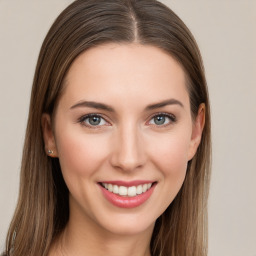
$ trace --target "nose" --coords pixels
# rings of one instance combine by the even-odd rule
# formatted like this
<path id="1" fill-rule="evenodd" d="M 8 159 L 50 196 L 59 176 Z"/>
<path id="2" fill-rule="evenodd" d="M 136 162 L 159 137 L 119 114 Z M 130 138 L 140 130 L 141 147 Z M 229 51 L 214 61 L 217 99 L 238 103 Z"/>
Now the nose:
<path id="1" fill-rule="evenodd" d="M 110 162 L 113 167 L 125 171 L 133 171 L 138 169 L 144 166 L 146 161 L 145 147 L 140 129 L 136 127 L 132 126 L 126 127 L 117 130 L 114 136 L 112 147 L 112 153 L 110 158 Z"/>

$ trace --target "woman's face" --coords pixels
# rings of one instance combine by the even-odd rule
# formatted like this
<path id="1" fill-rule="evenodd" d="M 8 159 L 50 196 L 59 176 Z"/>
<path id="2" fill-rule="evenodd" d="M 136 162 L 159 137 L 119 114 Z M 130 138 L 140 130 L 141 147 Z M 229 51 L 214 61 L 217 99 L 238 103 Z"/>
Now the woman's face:
<path id="1" fill-rule="evenodd" d="M 46 149 L 54 149 L 54 156 L 59 157 L 62 173 L 70 193 L 70 221 L 80 223 L 116 234 L 133 234 L 152 230 L 155 221 L 171 203 L 182 186 L 186 173 L 187 163 L 194 155 L 200 140 L 204 120 L 204 109 L 201 110 L 195 122 L 192 122 L 188 92 L 185 83 L 185 75 L 180 65 L 170 56 L 156 47 L 133 44 L 108 44 L 90 49 L 79 56 L 72 65 L 66 77 L 64 92 L 59 101 L 53 123 L 53 133 L 50 128 L 50 119 L 46 114 L 43 118 L 43 124 Z"/>

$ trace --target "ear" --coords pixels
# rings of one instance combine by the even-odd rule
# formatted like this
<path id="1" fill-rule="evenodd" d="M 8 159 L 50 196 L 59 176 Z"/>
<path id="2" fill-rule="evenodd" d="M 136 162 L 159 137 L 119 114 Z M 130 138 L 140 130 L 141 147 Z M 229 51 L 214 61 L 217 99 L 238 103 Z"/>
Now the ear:
<path id="1" fill-rule="evenodd" d="M 191 139 L 190 143 L 188 156 L 188 160 L 191 160 L 194 156 L 201 141 L 202 133 L 204 128 L 205 122 L 205 105 L 203 102 L 199 107 L 197 116 L 195 121 L 193 125 Z"/>
<path id="2" fill-rule="evenodd" d="M 58 157 L 58 154 L 55 139 L 53 131 L 51 122 L 51 118 L 49 114 L 44 113 L 42 116 L 41 122 L 43 135 L 45 147 L 46 154 L 50 156 L 51 157 Z"/>

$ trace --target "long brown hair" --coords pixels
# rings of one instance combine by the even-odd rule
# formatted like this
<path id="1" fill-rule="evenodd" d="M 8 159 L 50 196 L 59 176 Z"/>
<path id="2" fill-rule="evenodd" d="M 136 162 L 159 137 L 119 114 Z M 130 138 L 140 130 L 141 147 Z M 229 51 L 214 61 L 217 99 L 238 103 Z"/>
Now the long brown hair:
<path id="1" fill-rule="evenodd" d="M 176 59 L 185 71 L 190 99 L 192 117 L 196 116 L 200 104 L 204 103 L 206 107 L 205 118 L 205 125 L 200 145 L 195 156 L 188 164 L 187 173 L 183 186 L 174 200 L 166 210 L 156 221 L 155 227 L 151 241 L 151 253 L 155 256 L 189 256 L 193 255 L 202 256 L 207 255 L 207 202 L 209 187 L 211 146 L 210 137 L 210 110 L 206 83 L 203 65 L 199 49 L 190 31 L 176 14 L 160 2 L 151 0 L 77 0 L 62 12 L 51 27 L 42 45 L 34 77 L 23 155 L 20 180 L 20 187 L 18 203 L 8 234 L 5 255 L 10 256 L 47 256 L 52 241 L 63 231 L 69 218 L 68 191 L 62 176 L 58 159 L 48 158 L 45 152 L 41 126 L 41 118 L 43 113 L 53 114 L 64 87 L 64 79 L 70 66 L 77 56 L 87 49 L 109 42 L 122 43 L 138 43 L 144 45 L 152 45 L 162 49 Z"/>

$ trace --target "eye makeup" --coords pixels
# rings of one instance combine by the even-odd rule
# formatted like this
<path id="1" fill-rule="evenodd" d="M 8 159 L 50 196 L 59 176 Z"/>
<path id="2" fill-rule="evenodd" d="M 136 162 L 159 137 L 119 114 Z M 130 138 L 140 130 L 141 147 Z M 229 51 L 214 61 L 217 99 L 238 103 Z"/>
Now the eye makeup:
<path id="1" fill-rule="evenodd" d="M 86 127 L 89 128 L 95 129 L 96 128 L 101 128 L 104 126 L 111 126 L 111 124 L 107 119 L 106 117 L 101 114 L 97 113 L 90 113 L 80 117 L 77 122 Z M 157 128 L 160 128 L 168 126 L 173 124 L 177 122 L 177 119 L 175 115 L 169 113 L 163 112 L 158 112 L 160 113 L 155 113 L 149 117 L 149 122 L 148 120 L 145 124 L 149 126 L 153 126 Z"/>
<path id="2" fill-rule="evenodd" d="M 154 113 L 156 114 L 152 115 L 149 121 L 147 124 L 156 126 L 157 127 L 165 127 L 172 124 L 176 123 L 177 120 L 175 115 L 168 113 L 164 112 L 160 112 L 158 113 Z"/>
<path id="3" fill-rule="evenodd" d="M 89 114 L 84 115 L 78 119 L 78 122 L 82 125 L 92 129 L 99 128 L 103 126 L 109 126 L 111 125 L 102 114 L 91 113 Z"/>

